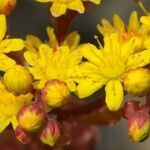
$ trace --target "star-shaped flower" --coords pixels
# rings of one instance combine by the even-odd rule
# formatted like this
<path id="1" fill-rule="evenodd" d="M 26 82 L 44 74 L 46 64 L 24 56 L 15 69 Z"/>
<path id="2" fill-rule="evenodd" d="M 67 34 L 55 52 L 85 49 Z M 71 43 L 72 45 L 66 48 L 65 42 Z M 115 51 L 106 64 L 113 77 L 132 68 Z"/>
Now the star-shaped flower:
<path id="1" fill-rule="evenodd" d="M 135 53 L 135 49 L 138 43 L 137 44 L 136 38 L 133 38 L 124 43 L 120 43 L 119 40 L 118 34 L 112 34 L 108 36 L 105 36 L 104 43 L 104 48 L 98 49 L 93 45 L 89 44 L 82 45 L 79 49 L 81 52 L 84 58 L 88 59 L 82 64 L 81 63 L 80 70 L 84 71 L 82 78 L 78 79 L 77 82 L 78 82 L 77 91 L 78 96 L 81 98 L 87 97 L 91 95 L 96 91 L 101 88 L 105 85 L 106 99 L 106 103 L 109 109 L 113 111 L 118 110 L 120 107 L 122 103 L 123 99 L 123 85 L 122 85 L 124 77 L 128 72 L 129 70 L 144 66 L 150 63 L 150 48 L 149 50 L 145 50 L 141 52 Z"/>

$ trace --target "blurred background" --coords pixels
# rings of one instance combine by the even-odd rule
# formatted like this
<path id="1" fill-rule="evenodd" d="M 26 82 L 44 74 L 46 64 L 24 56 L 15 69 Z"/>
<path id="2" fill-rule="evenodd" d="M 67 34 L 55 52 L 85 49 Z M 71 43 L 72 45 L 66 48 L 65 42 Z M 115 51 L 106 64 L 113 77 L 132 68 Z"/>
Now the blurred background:
<path id="1" fill-rule="evenodd" d="M 47 40 L 46 32 L 45 30 L 47 26 L 52 24 L 51 23 L 50 18 L 48 12 L 48 5 L 35 2 L 34 0 L 18 0 L 18 3 L 17 8 L 11 15 L 8 19 L 9 33 L 11 36 L 25 38 L 25 35 L 29 34 L 33 34 L 43 39 L 43 41 Z M 100 6 L 93 6 L 88 12 L 82 15 L 80 15 L 75 19 L 70 28 L 70 32 L 71 31 L 77 30 L 80 34 L 82 38 L 82 42 L 88 42 L 92 43 L 97 44 L 94 38 L 95 34 L 100 36 L 96 28 L 96 26 L 100 21 L 100 19 L 104 18 L 104 17 L 111 21 L 112 19 L 112 14 L 117 13 L 127 22 L 130 14 L 133 10 L 137 10 L 139 13 L 139 17 L 142 13 L 139 8 L 134 1 L 135 0 L 103 0 Z M 106 126 L 107 127 L 100 127 L 101 131 L 102 138 L 97 140 L 97 150 L 133 150 L 149 150 L 150 148 L 150 139 L 146 140 L 146 141 L 139 144 L 136 144 L 130 141 L 126 130 L 126 121 L 122 119 L 122 120 L 115 125 L 110 127 Z M 143 3 L 144 1 L 146 7 L 150 9 L 150 1 L 148 0 L 143 0 Z"/>

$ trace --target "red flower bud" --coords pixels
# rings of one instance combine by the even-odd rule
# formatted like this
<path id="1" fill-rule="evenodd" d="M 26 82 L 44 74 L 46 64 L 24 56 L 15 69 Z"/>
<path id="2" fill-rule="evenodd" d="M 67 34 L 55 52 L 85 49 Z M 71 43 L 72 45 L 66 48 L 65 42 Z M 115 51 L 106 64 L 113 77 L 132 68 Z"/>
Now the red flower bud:
<path id="1" fill-rule="evenodd" d="M 49 120 L 46 126 L 42 131 L 41 133 L 40 140 L 45 144 L 52 146 L 54 146 L 56 142 L 59 138 L 61 134 L 61 128 L 60 123 L 55 120 Z"/>
<path id="2" fill-rule="evenodd" d="M 17 0 L 0 0 L 0 13 L 2 13 L 6 15 L 9 15 L 13 10 L 16 6 Z"/>
<path id="3" fill-rule="evenodd" d="M 132 141 L 136 142 L 140 142 L 143 141 L 149 137 L 150 129 L 150 119 L 149 112 L 144 108 L 142 108 L 142 109 L 134 113 L 133 114 L 133 115 L 128 118 L 128 132 L 130 137 Z"/>
<path id="4" fill-rule="evenodd" d="M 18 114 L 18 121 L 20 126 L 27 131 L 35 131 L 40 128 L 43 123 L 43 122 L 45 118 L 45 113 L 41 107 L 34 103 L 29 103 L 31 104 L 28 104 L 22 107 Z"/>
<path id="5" fill-rule="evenodd" d="M 47 81 L 44 88 L 43 88 L 41 92 L 42 94 L 42 96 L 41 96 L 44 103 L 53 108 L 61 107 L 66 101 L 70 93 L 68 87 L 67 87 L 65 82 L 54 79 L 54 80 Z"/>
<path id="6" fill-rule="evenodd" d="M 123 117 L 126 119 L 127 119 L 134 113 L 139 110 L 140 110 L 141 106 L 140 108 L 140 102 L 133 100 L 129 100 L 131 101 L 127 101 L 124 105 L 123 110 L 122 108 L 123 113 Z"/>
<path id="7" fill-rule="evenodd" d="M 19 126 L 17 126 L 17 128 L 15 130 L 15 135 L 18 141 L 19 141 L 23 144 L 28 144 L 32 141 L 31 140 L 27 133 Z"/>

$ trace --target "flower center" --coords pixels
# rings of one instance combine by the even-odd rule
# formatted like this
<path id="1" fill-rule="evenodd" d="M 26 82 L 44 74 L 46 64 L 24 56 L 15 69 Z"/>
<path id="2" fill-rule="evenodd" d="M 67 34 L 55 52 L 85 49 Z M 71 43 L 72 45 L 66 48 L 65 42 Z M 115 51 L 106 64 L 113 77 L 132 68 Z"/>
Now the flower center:
<path id="1" fill-rule="evenodd" d="M 100 65 L 100 74 L 104 76 L 105 78 L 110 79 L 119 78 L 124 74 L 125 70 L 125 63 L 124 59 L 120 56 L 118 56 L 114 54 L 108 54 L 104 56 L 102 60 L 102 63 Z"/>
<path id="2" fill-rule="evenodd" d="M 134 37 L 142 37 L 141 34 L 138 33 L 138 31 L 129 31 L 125 32 L 122 32 L 120 36 L 122 37 L 120 38 L 122 42 L 125 42 L 129 40 Z"/>

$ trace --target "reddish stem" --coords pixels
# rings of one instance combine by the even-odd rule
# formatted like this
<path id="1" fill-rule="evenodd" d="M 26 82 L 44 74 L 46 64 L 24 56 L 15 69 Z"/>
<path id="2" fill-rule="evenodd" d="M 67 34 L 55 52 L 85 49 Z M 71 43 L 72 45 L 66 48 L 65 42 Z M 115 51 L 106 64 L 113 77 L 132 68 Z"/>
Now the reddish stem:
<path id="1" fill-rule="evenodd" d="M 61 110 L 56 110 L 53 112 L 50 113 L 56 113 L 58 116 L 58 120 L 65 120 L 71 117 L 71 116 L 74 117 L 79 116 L 85 114 L 87 114 L 97 109 L 102 108 L 105 104 L 104 97 L 101 96 L 101 98 L 97 98 L 97 99 L 91 101 L 91 102 L 84 100 L 79 100 L 76 96 L 72 96 L 64 108 L 59 109 Z"/>
<path id="2" fill-rule="evenodd" d="M 56 17 L 51 16 L 51 18 L 53 25 L 54 26 L 57 37 L 58 43 L 60 44 L 63 40 L 64 42 L 64 40 L 66 36 L 71 23 L 72 23 L 73 19 L 78 15 L 78 12 L 70 10 L 68 10 L 66 14 L 56 18 Z M 91 3 L 87 2 L 84 2 L 85 11 L 86 10 L 89 8 L 89 7 Z"/>

